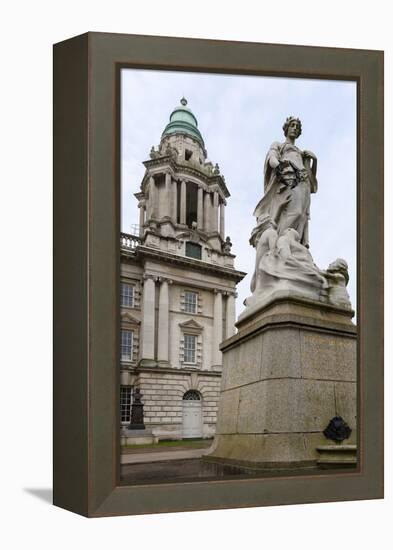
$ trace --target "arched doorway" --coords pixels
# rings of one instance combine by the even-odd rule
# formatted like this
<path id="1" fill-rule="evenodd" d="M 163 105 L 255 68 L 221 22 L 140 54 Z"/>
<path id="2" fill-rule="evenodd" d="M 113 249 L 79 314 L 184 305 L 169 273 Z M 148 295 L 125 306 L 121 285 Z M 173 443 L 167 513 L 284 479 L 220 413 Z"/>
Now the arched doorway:
<path id="1" fill-rule="evenodd" d="M 202 404 L 201 395 L 195 390 L 190 390 L 185 393 L 183 397 L 183 438 L 197 438 L 202 437 L 203 433 L 202 412 Z"/>

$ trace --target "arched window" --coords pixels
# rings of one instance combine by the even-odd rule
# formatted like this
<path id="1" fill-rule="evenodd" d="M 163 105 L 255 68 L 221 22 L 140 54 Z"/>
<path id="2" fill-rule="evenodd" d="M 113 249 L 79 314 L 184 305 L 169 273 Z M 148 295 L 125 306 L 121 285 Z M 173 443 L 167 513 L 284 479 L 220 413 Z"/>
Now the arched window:
<path id="1" fill-rule="evenodd" d="M 201 399 L 201 397 L 198 391 L 194 390 L 188 390 L 183 396 L 183 400 L 187 400 L 200 401 Z"/>
<path id="2" fill-rule="evenodd" d="M 198 186 L 192 182 L 188 181 L 186 189 L 186 225 L 191 229 L 193 222 L 197 222 L 197 215 L 198 193 Z"/>

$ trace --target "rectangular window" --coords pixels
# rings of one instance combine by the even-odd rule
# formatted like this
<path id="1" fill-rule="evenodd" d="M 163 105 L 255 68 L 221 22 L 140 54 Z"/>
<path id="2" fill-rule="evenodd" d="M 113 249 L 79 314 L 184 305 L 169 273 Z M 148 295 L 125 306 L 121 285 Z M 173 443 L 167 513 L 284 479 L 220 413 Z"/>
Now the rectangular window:
<path id="1" fill-rule="evenodd" d="M 130 307 L 134 307 L 134 293 L 135 287 L 132 285 L 124 283 L 121 283 L 121 306 Z"/>
<path id="2" fill-rule="evenodd" d="M 191 242 L 186 242 L 185 255 L 189 257 L 201 260 L 202 256 L 202 248 L 199 244 Z M 190 221 L 189 227 L 191 227 L 191 223 Z"/>
<path id="3" fill-rule="evenodd" d="M 185 334 L 184 337 L 184 362 L 187 363 L 196 363 L 196 350 L 197 336 L 193 335 Z"/>
<path id="4" fill-rule="evenodd" d="M 131 419 L 131 404 L 132 386 L 121 386 L 120 391 L 120 415 L 122 423 L 129 423 Z"/>
<path id="5" fill-rule="evenodd" d="M 126 361 L 132 361 L 133 349 L 133 331 L 129 330 L 121 330 L 121 360 Z"/>
<path id="6" fill-rule="evenodd" d="M 189 291 L 185 291 L 185 306 L 184 308 L 186 313 L 197 313 L 197 307 L 198 293 L 196 292 Z"/>

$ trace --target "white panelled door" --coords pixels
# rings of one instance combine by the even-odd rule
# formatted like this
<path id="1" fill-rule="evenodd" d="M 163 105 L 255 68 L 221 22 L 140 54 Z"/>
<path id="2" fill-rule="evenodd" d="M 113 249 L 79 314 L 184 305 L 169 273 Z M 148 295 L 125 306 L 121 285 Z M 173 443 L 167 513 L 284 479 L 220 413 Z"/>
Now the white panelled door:
<path id="1" fill-rule="evenodd" d="M 185 394 L 183 398 L 183 438 L 195 438 L 202 437 L 203 432 L 202 429 L 202 402 L 197 392 L 191 391 Z"/>

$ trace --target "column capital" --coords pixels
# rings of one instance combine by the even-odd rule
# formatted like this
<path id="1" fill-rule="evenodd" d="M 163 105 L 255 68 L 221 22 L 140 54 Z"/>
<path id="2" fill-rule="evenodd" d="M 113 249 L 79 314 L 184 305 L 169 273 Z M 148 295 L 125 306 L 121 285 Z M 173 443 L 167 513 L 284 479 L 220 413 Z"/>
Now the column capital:
<path id="1" fill-rule="evenodd" d="M 143 278 L 144 281 L 148 280 L 152 280 L 153 282 L 157 282 L 158 278 L 158 277 L 152 274 L 144 273 L 142 278 Z"/>
<path id="2" fill-rule="evenodd" d="M 221 295 L 225 294 L 225 291 L 222 289 L 214 288 L 213 292 L 214 292 L 215 295 L 219 294 L 223 294 Z"/>
<path id="3" fill-rule="evenodd" d="M 170 179 L 172 183 L 175 181 L 176 181 L 174 171 L 172 169 L 168 168 L 164 170 L 163 173 L 165 177 L 165 178 Z"/>
<path id="4" fill-rule="evenodd" d="M 166 283 L 169 285 L 173 284 L 173 280 L 166 277 L 159 276 L 158 278 L 157 276 L 157 282 L 160 283 L 160 284 L 165 282 Z"/>

